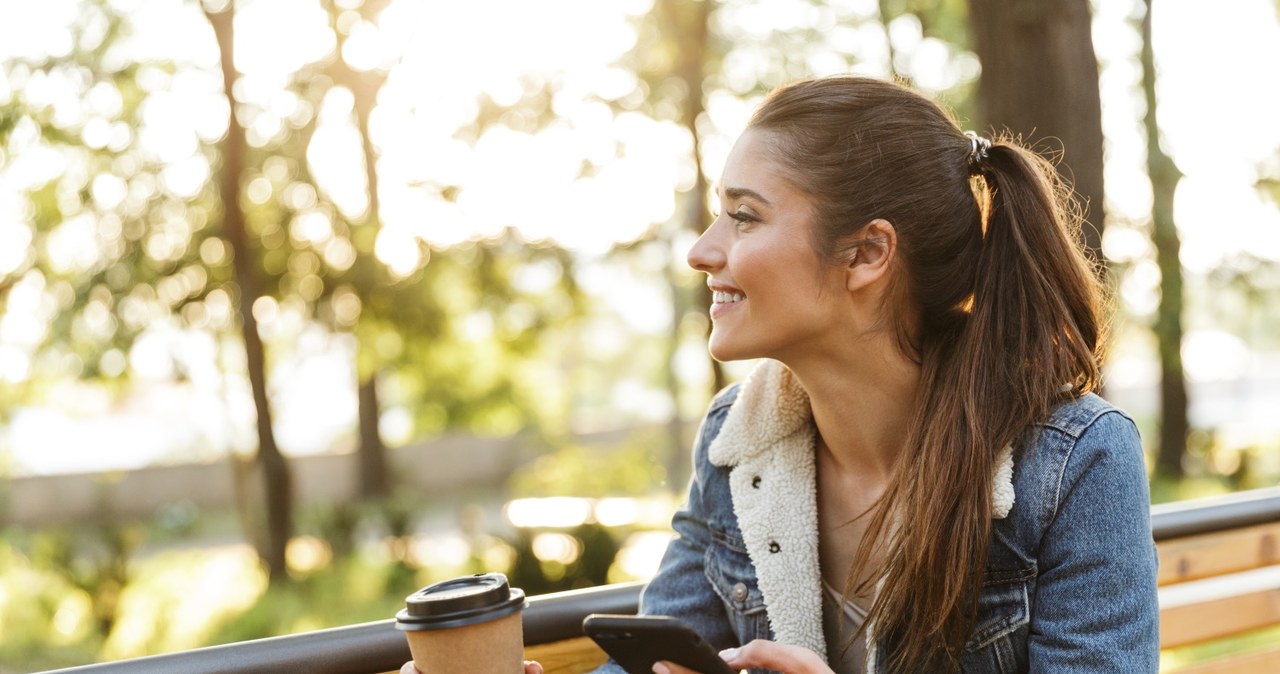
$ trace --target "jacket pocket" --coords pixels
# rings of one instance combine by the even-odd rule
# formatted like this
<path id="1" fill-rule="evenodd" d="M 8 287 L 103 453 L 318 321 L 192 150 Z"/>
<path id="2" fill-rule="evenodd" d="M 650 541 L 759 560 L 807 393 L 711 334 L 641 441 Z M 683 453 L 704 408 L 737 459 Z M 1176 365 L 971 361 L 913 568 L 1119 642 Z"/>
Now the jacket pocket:
<path id="1" fill-rule="evenodd" d="M 744 545 L 740 539 L 712 528 L 712 542 L 706 549 L 705 562 L 705 573 L 713 588 L 728 608 L 741 615 L 750 615 L 763 612 L 765 608 L 763 596 L 758 587 L 755 571 Z"/>
<path id="2" fill-rule="evenodd" d="M 961 669 L 967 674 L 1008 674 L 1025 670 L 1027 662 L 1026 642 L 1030 619 L 1030 585 L 1035 576 L 1035 567 L 1016 570 L 987 570 L 980 594 L 976 627 L 966 647 L 966 652 L 962 658 Z"/>
<path id="3" fill-rule="evenodd" d="M 753 565 L 741 539 L 712 528 L 712 540 L 706 550 L 704 572 L 710 584 L 723 603 L 726 616 L 740 645 L 756 639 L 772 639 L 763 595 L 759 589 Z"/>
<path id="4" fill-rule="evenodd" d="M 967 645 L 968 650 L 980 649 L 1001 637 L 1009 634 L 1028 624 L 1030 615 L 1029 598 L 1029 584 L 1035 575 L 1034 567 L 1017 570 L 988 570 L 984 575 L 983 585 L 980 593 L 976 628 Z"/>

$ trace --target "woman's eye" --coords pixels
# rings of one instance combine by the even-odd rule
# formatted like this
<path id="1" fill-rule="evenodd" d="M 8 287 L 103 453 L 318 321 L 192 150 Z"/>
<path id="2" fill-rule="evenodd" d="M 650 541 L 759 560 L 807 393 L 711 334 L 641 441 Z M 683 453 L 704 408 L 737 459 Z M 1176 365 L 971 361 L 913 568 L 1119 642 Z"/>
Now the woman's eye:
<path id="1" fill-rule="evenodd" d="M 757 222 L 760 220 L 754 214 L 742 210 L 738 210 L 728 214 L 731 219 L 732 219 L 740 226 Z"/>

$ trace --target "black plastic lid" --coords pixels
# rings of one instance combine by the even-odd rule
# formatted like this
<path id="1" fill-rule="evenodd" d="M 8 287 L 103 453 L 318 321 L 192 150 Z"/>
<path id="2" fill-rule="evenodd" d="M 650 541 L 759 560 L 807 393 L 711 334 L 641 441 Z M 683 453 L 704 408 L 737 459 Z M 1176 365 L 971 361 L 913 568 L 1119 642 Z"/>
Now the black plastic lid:
<path id="1" fill-rule="evenodd" d="M 432 630 L 466 626 L 497 619 L 520 611 L 526 604 L 524 592 L 518 588 L 510 588 L 507 577 L 500 573 L 487 573 L 447 580 L 421 589 L 406 598 L 406 607 L 397 613 L 396 628 L 406 631 Z"/>

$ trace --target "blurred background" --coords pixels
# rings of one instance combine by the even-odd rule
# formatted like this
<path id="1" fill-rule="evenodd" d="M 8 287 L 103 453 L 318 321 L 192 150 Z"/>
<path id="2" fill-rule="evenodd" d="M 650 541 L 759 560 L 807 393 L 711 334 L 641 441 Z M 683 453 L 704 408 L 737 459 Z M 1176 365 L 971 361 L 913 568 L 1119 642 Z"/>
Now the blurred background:
<path id="1" fill-rule="evenodd" d="M 1280 86 L 1280 2 L 1247 0 L 1213 6 L 1157 0 L 968 0 L 615 0 L 239 0 L 0 0 L 0 672 L 23 672 L 388 618 L 415 587 L 462 573 L 503 570 L 531 594 L 648 577 L 655 567 L 688 476 L 690 438 L 712 394 L 750 369 L 749 362 L 718 366 L 706 356 L 706 286 L 683 262 L 688 247 L 712 216 L 711 186 L 736 135 L 767 90 L 794 78 L 851 72 L 902 79 L 946 104 L 968 129 L 1010 130 L 1053 157 L 1086 201 L 1085 242 L 1105 264 L 1114 299 L 1105 395 L 1135 415 L 1145 436 L 1155 502 L 1276 484 L 1280 477 Z"/>

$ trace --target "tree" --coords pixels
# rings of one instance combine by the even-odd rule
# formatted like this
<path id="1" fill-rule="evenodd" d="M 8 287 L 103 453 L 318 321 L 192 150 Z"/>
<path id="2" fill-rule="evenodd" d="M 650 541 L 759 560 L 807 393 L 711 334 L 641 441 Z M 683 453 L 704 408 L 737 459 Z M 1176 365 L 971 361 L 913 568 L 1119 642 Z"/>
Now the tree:
<path id="1" fill-rule="evenodd" d="M 258 431 L 266 452 L 264 473 L 277 490 L 266 499 L 276 535 L 264 555 L 275 579 L 283 574 L 288 525 L 287 470 L 271 435 L 263 348 L 252 314 L 253 300 L 260 296 L 256 255 L 238 202 L 245 133 L 234 117 L 223 143 L 222 201 L 216 199 L 208 178 L 210 141 L 219 131 L 175 124 L 180 140 L 190 140 L 190 153 L 162 151 L 142 140 L 152 126 L 174 124 L 152 108 L 176 75 L 193 73 L 192 64 L 153 60 L 132 62 L 110 57 L 120 43 L 130 38 L 131 22 L 107 2 L 86 3 L 71 28 L 74 48 L 69 54 L 13 65 L 19 71 L 50 77 L 76 100 L 86 101 L 77 115 L 55 115 L 50 107 L 26 100 L 26 90 L 19 91 L 0 127 L 0 139 L 15 131 L 21 138 L 19 152 L 49 152 L 63 158 L 59 172 L 34 181 L 26 194 L 33 245 L 23 264 L 12 273 L 28 286 L 41 288 L 54 309 L 39 344 L 34 345 L 31 371 L 17 399 L 28 403 L 47 399 L 48 389 L 73 379 L 78 386 L 125 391 L 131 374 L 128 355 L 141 338 L 164 331 L 204 332 L 220 342 L 231 335 L 230 307 L 235 302 L 251 328 L 239 332 L 252 371 L 248 373 L 255 404 L 259 406 Z M 170 350 L 174 384 L 193 376 L 190 363 Z M 230 12 L 209 16 L 220 38 L 230 50 Z"/>
<path id="2" fill-rule="evenodd" d="M 1160 365 L 1160 436 L 1156 462 L 1157 472 L 1172 478 L 1181 478 L 1184 473 L 1182 460 L 1185 453 L 1188 428 L 1188 394 L 1181 352 L 1183 337 L 1183 277 L 1180 256 L 1180 239 L 1174 220 L 1174 195 L 1182 174 L 1173 161 L 1161 148 L 1158 122 L 1157 79 L 1152 39 L 1152 24 L 1153 0 L 1145 0 L 1145 12 L 1142 19 L 1142 85 L 1146 106 L 1144 121 L 1147 139 L 1147 166 L 1153 193 L 1152 216 L 1152 234 L 1160 276 L 1160 297 L 1153 328 L 1157 339 Z"/>
<path id="3" fill-rule="evenodd" d="M 345 87 L 353 93 L 355 122 L 360 136 L 368 200 L 364 221 L 358 226 L 376 231 L 381 223 L 379 189 L 378 154 L 370 133 L 370 118 L 376 103 L 377 95 L 388 74 L 380 69 L 359 71 L 351 67 L 342 56 L 346 36 L 339 24 L 339 8 L 330 0 L 324 5 L 331 18 L 331 27 L 337 39 L 336 55 L 325 70 L 336 85 Z M 366 341 L 357 337 L 357 378 L 359 485 L 362 498 L 373 499 L 386 497 L 390 490 L 385 447 L 379 428 L 380 408 L 377 388 L 382 365 Z M 389 0 L 363 2 L 357 10 L 364 21 L 370 20 Z M 366 256 L 359 263 L 370 263 Z"/>
<path id="4" fill-rule="evenodd" d="M 1053 138 L 1060 143 L 1063 156 L 1059 169 L 1081 198 L 1085 216 L 1084 243 L 1092 257 L 1100 262 L 1105 260 L 1101 246 L 1104 223 L 1103 148 L 1098 68 L 1091 35 L 1091 18 L 1088 0 L 1022 0 L 1014 3 L 1001 0 L 969 0 L 970 22 L 975 49 L 983 68 L 978 88 L 978 110 L 983 126 L 1009 128 L 1030 141 Z"/>
<path id="5" fill-rule="evenodd" d="M 258 446 L 256 460 L 262 472 L 265 497 L 267 538 L 264 559 L 272 583 L 287 579 L 286 549 L 292 530 L 292 481 L 288 465 L 275 440 L 267 388 L 265 353 L 253 306 L 262 295 L 262 285 L 246 231 L 244 213 L 240 205 L 240 184 L 244 170 L 246 145 L 244 129 L 237 117 L 238 105 L 235 94 L 235 85 L 238 77 L 234 61 L 234 0 L 219 11 L 205 10 L 218 44 L 224 92 L 228 105 L 228 130 L 220 145 L 221 155 L 220 193 L 222 208 L 222 230 L 232 255 L 235 282 L 238 287 L 237 304 L 250 381 L 257 417 Z"/>

